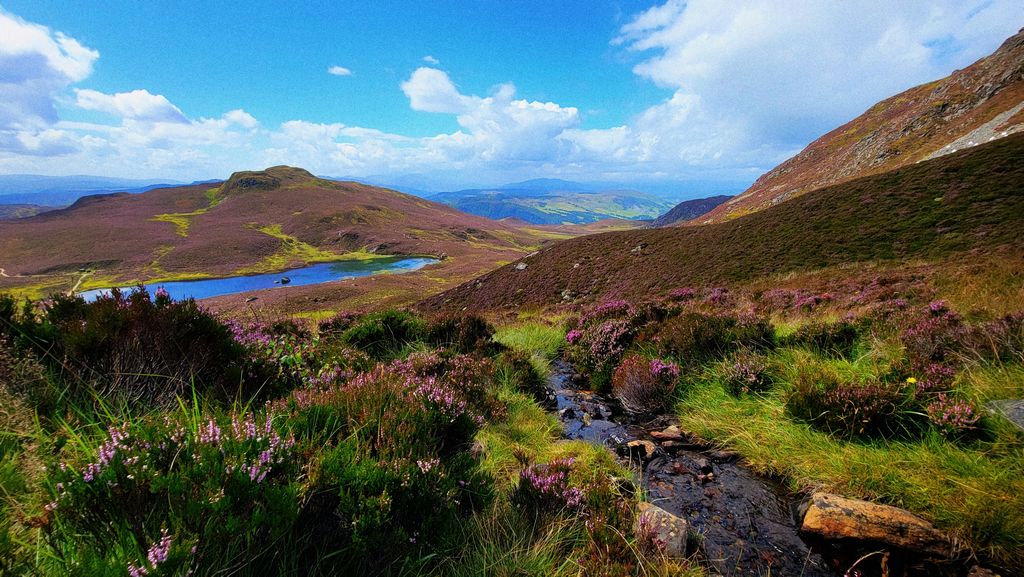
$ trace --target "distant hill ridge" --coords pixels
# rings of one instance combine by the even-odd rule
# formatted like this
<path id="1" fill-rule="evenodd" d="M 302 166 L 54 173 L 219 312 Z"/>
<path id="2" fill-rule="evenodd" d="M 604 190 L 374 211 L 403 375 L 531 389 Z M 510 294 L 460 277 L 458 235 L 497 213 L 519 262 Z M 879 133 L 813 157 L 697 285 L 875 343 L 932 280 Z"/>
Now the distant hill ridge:
<path id="1" fill-rule="evenodd" d="M 767 208 L 819 188 L 894 169 L 991 141 L 1024 130 L 1024 29 L 1007 40 L 991 55 L 942 79 L 915 87 L 878 103 L 860 116 L 814 141 L 798 154 L 762 176 L 746 191 L 720 206 L 698 221 L 702 223 L 720 222 Z"/>
<path id="2" fill-rule="evenodd" d="M 671 201 L 645 192 L 621 189 L 607 189 L 597 186 L 556 179 L 535 179 L 492 188 L 470 189 L 438 193 L 428 196 L 432 200 L 443 203 L 468 213 L 495 219 L 513 218 L 533 224 L 587 224 L 610 218 L 641 220 L 654 219 L 672 207 Z"/>

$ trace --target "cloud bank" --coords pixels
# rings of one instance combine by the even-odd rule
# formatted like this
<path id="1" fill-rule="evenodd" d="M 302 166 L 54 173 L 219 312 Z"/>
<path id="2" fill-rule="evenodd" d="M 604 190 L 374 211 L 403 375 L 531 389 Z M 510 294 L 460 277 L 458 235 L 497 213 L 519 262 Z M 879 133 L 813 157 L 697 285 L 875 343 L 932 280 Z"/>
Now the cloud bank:
<path id="1" fill-rule="evenodd" d="M 232 109 L 215 118 L 194 118 L 165 97 L 143 87 L 111 95 L 85 86 L 100 54 L 68 36 L 0 10 L 0 171 L 176 177 L 184 180 L 224 176 L 233 171 L 284 163 L 302 166 L 320 174 L 352 176 L 442 172 L 474 175 L 478 182 L 551 176 L 624 182 L 699 178 L 752 179 L 823 133 L 853 117 L 878 100 L 921 82 L 939 78 L 993 50 L 995 40 L 1010 36 L 1024 19 L 1024 6 L 1007 0 L 822 2 L 809 0 L 670 0 L 633 16 L 609 42 L 633 64 L 633 73 L 670 91 L 670 96 L 651 105 L 621 126 L 589 128 L 587 115 L 569 103 L 544 102 L 520 96 L 512 82 L 499 84 L 485 94 L 466 94 L 431 55 L 397 86 L 416 113 L 452 116 L 459 129 L 427 137 L 412 137 L 339 122 L 317 123 L 299 118 L 268 127 L 241 108 Z M 87 110 L 106 119 L 101 122 L 73 122 L 61 119 L 61 109 Z M 347 67 L 331 66 L 328 73 L 344 77 L 353 74 Z"/>

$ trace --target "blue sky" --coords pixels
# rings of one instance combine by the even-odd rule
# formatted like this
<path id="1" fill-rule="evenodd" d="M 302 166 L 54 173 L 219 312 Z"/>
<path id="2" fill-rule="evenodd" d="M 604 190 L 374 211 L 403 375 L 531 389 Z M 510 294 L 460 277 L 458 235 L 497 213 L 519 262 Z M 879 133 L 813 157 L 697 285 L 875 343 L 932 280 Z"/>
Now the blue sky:
<path id="1" fill-rule="evenodd" d="M 550 176 L 664 189 L 717 181 L 741 187 L 821 134 L 850 119 L 881 98 L 965 66 L 993 50 L 1024 23 L 1024 6 L 1010 1 L 751 0 L 503 2 L 496 0 L 437 2 L 79 2 L 0 0 L 0 173 L 89 174 L 186 180 L 225 177 L 232 171 L 288 163 L 325 175 L 367 177 L 445 189 Z"/>

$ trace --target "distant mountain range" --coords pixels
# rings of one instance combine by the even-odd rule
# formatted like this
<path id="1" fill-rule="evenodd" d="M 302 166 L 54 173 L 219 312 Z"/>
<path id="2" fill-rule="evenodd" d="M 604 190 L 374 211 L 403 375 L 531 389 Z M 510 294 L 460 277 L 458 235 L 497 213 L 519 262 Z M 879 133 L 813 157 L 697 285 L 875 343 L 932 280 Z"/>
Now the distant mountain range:
<path id="1" fill-rule="evenodd" d="M 71 204 L 81 197 L 96 194 L 116 192 L 142 192 L 158 188 L 182 185 L 180 181 L 148 179 L 129 179 L 83 175 L 55 176 L 20 174 L 0 175 L 0 205 L 23 204 L 30 204 L 53 207 L 66 206 Z"/>
<path id="2" fill-rule="evenodd" d="M 1024 30 L 1007 40 L 991 55 L 942 79 L 915 87 L 877 103 L 860 116 L 817 139 L 798 154 L 762 176 L 747 190 L 700 219 L 701 223 L 722 222 L 778 204 L 816 189 L 870 175 L 888 171 L 999 139 L 1024 130 Z"/>
<path id="3" fill-rule="evenodd" d="M 634 190 L 618 190 L 602 189 L 597 186 L 556 179 L 536 179 L 490 188 L 461 190 L 431 194 L 428 198 L 468 213 L 495 219 L 511 218 L 534 224 L 584 224 L 610 218 L 641 220 L 654 219 L 673 207 L 673 202 L 665 198 Z"/>

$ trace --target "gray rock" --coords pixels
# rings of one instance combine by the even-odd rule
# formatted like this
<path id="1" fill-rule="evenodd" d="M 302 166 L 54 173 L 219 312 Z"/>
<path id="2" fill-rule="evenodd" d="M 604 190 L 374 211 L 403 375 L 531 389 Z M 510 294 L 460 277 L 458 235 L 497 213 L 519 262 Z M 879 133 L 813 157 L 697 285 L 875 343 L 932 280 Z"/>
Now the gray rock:
<path id="1" fill-rule="evenodd" d="M 525 270 L 528 266 L 526 262 L 521 262 L 516 264 L 514 268 L 519 271 Z"/>
<path id="2" fill-rule="evenodd" d="M 669 558 L 685 558 L 687 554 L 687 545 L 690 528 L 687 521 L 668 512 L 648 502 L 641 502 L 638 506 L 638 514 L 634 530 L 637 535 L 642 537 L 646 536 L 655 540 L 659 547 Z"/>
<path id="3" fill-rule="evenodd" d="M 1024 399 L 1006 399 L 1002 400 L 991 401 L 985 404 L 985 408 L 992 414 L 1001 416 L 1006 419 L 1024 432 Z"/>

